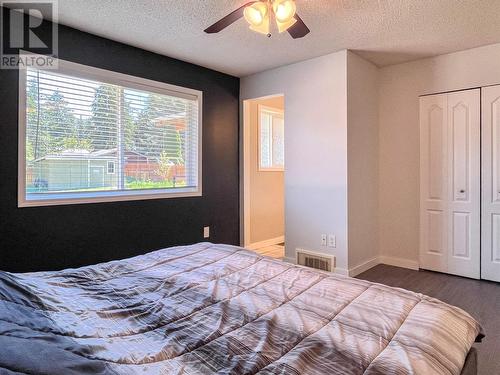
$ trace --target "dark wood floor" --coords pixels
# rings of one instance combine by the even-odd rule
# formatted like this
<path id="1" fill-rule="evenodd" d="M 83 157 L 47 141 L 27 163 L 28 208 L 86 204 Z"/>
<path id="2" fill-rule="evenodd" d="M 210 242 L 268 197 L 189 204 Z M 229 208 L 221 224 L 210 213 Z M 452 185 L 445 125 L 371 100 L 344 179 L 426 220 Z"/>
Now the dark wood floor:
<path id="1" fill-rule="evenodd" d="M 384 265 L 379 265 L 359 275 L 358 278 L 422 293 L 459 307 L 468 312 L 480 322 L 486 335 L 482 342 L 474 345 L 478 352 L 478 359 L 479 375 L 500 375 L 500 284 L 491 282 L 475 280 L 427 271 L 416 271 Z"/>

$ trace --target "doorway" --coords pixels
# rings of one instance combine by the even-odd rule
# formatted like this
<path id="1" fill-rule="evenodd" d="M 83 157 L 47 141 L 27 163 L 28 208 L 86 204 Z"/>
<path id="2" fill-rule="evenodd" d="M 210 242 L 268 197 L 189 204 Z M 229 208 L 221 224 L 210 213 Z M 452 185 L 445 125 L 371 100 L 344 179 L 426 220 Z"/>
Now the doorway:
<path id="1" fill-rule="evenodd" d="M 242 185 L 243 191 L 242 217 L 243 229 L 242 246 L 264 255 L 280 259 L 284 259 L 285 239 L 285 190 L 284 186 L 285 176 L 285 148 L 284 136 L 286 129 L 285 125 L 284 102 L 284 95 L 275 95 L 266 97 L 247 100 L 243 101 L 243 181 Z"/>

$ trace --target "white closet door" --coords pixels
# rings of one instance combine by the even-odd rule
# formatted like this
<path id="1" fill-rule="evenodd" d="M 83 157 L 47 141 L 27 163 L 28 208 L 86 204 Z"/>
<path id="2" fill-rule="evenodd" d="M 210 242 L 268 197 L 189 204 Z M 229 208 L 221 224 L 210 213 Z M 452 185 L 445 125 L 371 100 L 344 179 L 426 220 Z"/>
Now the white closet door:
<path id="1" fill-rule="evenodd" d="M 448 177 L 447 181 L 448 195 L 448 208 L 447 213 L 448 229 L 448 273 L 474 278 L 480 278 L 481 215 L 480 211 L 481 201 L 480 181 L 481 177 L 481 150 L 480 127 L 480 89 L 452 93 L 448 94 Z"/>
<path id="2" fill-rule="evenodd" d="M 482 162 L 482 261 L 481 270 L 482 278 L 489 280 L 500 282 L 500 86 L 487 87 L 482 89 Z"/>
<path id="3" fill-rule="evenodd" d="M 420 97 L 420 134 L 421 140 L 420 145 L 421 185 L 420 192 L 421 196 L 420 235 L 420 268 L 443 272 L 447 272 L 448 257 L 447 252 L 447 196 L 448 154 L 447 150 L 448 126 L 447 94 Z"/>

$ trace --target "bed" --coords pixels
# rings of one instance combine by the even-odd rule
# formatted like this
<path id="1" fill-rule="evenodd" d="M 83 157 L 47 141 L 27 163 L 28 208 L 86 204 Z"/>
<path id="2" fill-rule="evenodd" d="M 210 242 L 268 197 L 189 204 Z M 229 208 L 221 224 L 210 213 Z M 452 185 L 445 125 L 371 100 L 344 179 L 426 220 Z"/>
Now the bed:
<path id="1" fill-rule="evenodd" d="M 476 338 L 481 335 L 481 327 L 472 317 L 462 310 L 421 294 L 305 268 L 258 255 L 239 247 L 202 243 L 194 245 L 164 249 L 129 259 L 64 271 L 17 274 L 0 272 L 0 373 L 11 374 L 247 374 L 461 374 L 462 370 L 475 373 L 475 357 L 470 350 Z"/>

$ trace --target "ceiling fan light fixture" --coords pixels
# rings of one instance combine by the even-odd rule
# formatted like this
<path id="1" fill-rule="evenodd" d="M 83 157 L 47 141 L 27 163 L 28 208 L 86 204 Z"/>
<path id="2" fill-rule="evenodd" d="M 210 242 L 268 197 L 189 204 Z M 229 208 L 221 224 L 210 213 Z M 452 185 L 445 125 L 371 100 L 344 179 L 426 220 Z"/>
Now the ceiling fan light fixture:
<path id="1" fill-rule="evenodd" d="M 295 0 L 273 0 L 272 5 L 276 20 L 278 24 L 287 24 L 294 19 L 296 12 L 296 5 Z"/>
<path id="2" fill-rule="evenodd" d="M 266 18 L 268 18 L 268 6 L 266 2 L 259 1 L 247 6 L 244 10 L 244 17 L 247 22 L 252 26 L 256 26 L 257 27 L 264 23 Z"/>
<path id="3" fill-rule="evenodd" d="M 244 10 L 244 17 L 249 24 L 250 25 L 250 29 L 259 33 L 266 34 L 270 34 L 270 22 L 269 11 L 267 2 L 262 1 L 258 1 L 248 6 Z"/>
<path id="4" fill-rule="evenodd" d="M 267 18 L 261 25 L 257 26 L 250 25 L 250 30 L 252 30 L 262 34 L 269 35 L 269 34 L 271 31 L 271 29 L 269 25 L 269 18 Z"/>
<path id="5" fill-rule="evenodd" d="M 250 29 L 256 32 L 270 36 L 270 22 L 269 17 L 266 17 L 262 23 L 262 24 L 258 26 L 250 25 Z"/>
<path id="6" fill-rule="evenodd" d="M 296 12 L 296 5 L 295 0 L 245 0 L 249 1 L 213 24 L 204 30 L 205 33 L 212 34 L 220 32 L 241 18 L 245 18 L 249 25 L 251 30 L 271 37 L 271 19 L 275 20 L 279 33 L 287 31 L 293 39 L 297 39 L 302 38 L 311 32 L 302 19 Z"/>
<path id="7" fill-rule="evenodd" d="M 294 18 L 291 18 L 289 21 L 285 22 L 281 22 L 277 20 L 276 21 L 278 28 L 279 33 L 285 32 L 286 31 L 298 21 Z"/>

